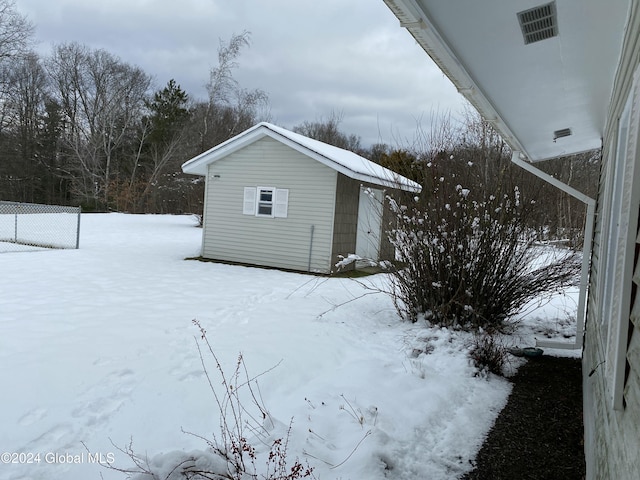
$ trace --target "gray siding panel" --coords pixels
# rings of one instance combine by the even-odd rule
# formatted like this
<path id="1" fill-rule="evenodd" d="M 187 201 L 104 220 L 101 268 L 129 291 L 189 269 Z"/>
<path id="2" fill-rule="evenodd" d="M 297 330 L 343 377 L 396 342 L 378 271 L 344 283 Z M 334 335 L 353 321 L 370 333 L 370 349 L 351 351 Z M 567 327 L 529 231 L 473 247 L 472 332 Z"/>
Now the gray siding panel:
<path id="1" fill-rule="evenodd" d="M 616 137 L 618 121 L 629 93 L 633 75 L 640 56 L 640 12 L 635 4 L 632 9 L 614 92 L 604 140 L 603 164 L 600 179 L 593 250 L 585 341 L 585 348 L 583 353 L 585 401 L 585 444 L 588 479 L 626 479 L 637 478 L 640 467 L 640 457 L 638 453 L 640 446 L 640 340 L 637 327 L 638 320 L 632 315 L 634 323 L 630 328 L 624 396 L 625 404 L 622 410 L 614 410 L 612 406 L 613 390 L 612 372 L 615 361 L 615 342 L 611 342 L 609 331 L 610 313 L 603 311 L 603 298 L 601 285 L 605 280 L 605 263 L 610 253 L 606 251 L 607 233 L 606 221 L 612 209 L 611 195 L 606 186 L 612 181 L 612 167 L 616 153 Z"/>
<path id="2" fill-rule="evenodd" d="M 335 198 L 335 189 L 337 172 L 270 138 L 266 137 L 210 165 L 207 178 L 206 215 L 203 239 L 203 257 L 219 260 L 306 271 L 309 265 L 309 255 L 311 246 L 311 272 L 328 273 L 331 265 L 331 244 Z M 259 187 L 289 188 L 288 218 L 267 218 L 242 214 L 244 187 Z M 310 235 L 313 225 L 313 241 Z"/>
<path id="3" fill-rule="evenodd" d="M 640 330 L 636 327 L 632 331 L 629 347 L 627 354 L 627 359 L 630 365 L 627 381 L 625 387 L 625 397 L 627 404 L 627 409 L 631 412 L 635 412 L 635 419 L 636 423 L 640 423 Z"/>

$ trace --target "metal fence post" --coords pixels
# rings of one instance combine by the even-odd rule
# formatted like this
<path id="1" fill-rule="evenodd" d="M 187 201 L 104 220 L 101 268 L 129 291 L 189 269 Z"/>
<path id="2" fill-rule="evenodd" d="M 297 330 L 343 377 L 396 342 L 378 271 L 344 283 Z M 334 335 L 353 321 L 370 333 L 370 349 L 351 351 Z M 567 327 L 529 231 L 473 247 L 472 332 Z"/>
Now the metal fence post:
<path id="1" fill-rule="evenodd" d="M 18 239 L 18 213 L 19 205 L 16 205 L 15 207 L 14 220 L 14 242 L 17 243 Z"/>
<path id="2" fill-rule="evenodd" d="M 81 208 L 81 206 L 78 206 L 77 222 L 76 239 L 76 249 L 79 249 L 80 231 Z"/>

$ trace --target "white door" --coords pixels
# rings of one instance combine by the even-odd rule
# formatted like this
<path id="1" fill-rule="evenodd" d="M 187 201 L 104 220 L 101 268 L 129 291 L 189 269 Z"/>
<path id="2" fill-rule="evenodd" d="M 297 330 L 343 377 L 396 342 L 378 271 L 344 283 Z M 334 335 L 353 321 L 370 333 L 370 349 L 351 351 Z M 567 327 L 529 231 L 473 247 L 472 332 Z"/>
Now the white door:
<path id="1" fill-rule="evenodd" d="M 360 187 L 358 215 L 356 246 L 356 254 L 364 259 L 374 260 L 375 261 L 379 260 L 382 229 L 383 195 L 383 191 L 366 187 Z"/>

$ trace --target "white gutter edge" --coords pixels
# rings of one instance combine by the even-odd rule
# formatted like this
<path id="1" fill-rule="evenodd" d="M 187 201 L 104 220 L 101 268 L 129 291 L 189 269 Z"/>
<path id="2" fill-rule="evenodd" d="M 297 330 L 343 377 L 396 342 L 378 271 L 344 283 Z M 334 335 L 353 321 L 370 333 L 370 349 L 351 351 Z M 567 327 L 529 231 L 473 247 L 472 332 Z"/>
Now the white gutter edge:
<path id="1" fill-rule="evenodd" d="M 517 151 L 514 151 L 511 158 L 512 162 L 556 187 L 562 190 L 573 197 L 581 201 L 587 205 L 592 204 L 595 206 L 595 200 L 572 187 L 562 182 L 556 178 L 544 172 L 536 167 L 531 163 L 526 161 L 521 158 L 521 152 Z"/>
<path id="2" fill-rule="evenodd" d="M 482 90 L 425 12 L 425 7 L 415 0 L 384 0 L 390 10 L 399 18 L 398 14 L 408 17 L 406 21 L 400 21 L 400 26 L 405 28 L 457 89 L 486 120 L 491 122 L 493 126 L 501 136 L 512 148 L 524 151 L 524 147 Z"/>
<path id="3" fill-rule="evenodd" d="M 587 208 L 587 214 L 584 232 L 583 253 L 581 270 L 580 286 L 576 318 L 576 338 L 575 343 L 558 342 L 539 340 L 536 339 L 536 346 L 548 348 L 565 349 L 581 349 L 583 345 L 584 330 L 586 319 L 586 303 L 588 288 L 588 281 L 590 262 L 590 254 L 595 223 L 595 200 L 582 193 L 539 169 L 521 158 L 521 152 L 514 151 L 511 159 L 513 163 L 517 165 L 586 204 Z"/>

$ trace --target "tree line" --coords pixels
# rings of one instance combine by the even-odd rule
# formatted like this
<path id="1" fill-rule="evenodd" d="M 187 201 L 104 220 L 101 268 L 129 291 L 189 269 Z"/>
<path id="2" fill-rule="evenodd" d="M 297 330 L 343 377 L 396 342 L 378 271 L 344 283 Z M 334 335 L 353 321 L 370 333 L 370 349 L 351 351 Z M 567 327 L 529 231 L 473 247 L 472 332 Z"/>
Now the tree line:
<path id="1" fill-rule="evenodd" d="M 540 241 L 561 241 L 568 246 L 581 247 L 583 240 L 584 225 L 586 220 L 586 205 L 512 162 L 510 148 L 493 127 L 474 110 L 468 106 L 457 119 L 450 114 L 445 114 L 433 119 L 428 129 L 418 126 L 414 139 L 405 146 L 393 148 L 383 144 L 373 146 L 370 153 L 373 160 L 420 183 L 424 187 L 417 203 L 422 206 L 432 203 L 434 196 L 438 195 L 446 204 L 446 199 L 456 197 L 458 188 L 468 189 L 476 199 L 484 199 L 502 194 L 512 195 L 516 191 L 520 202 L 526 205 L 526 214 L 521 218 Z M 537 168 L 593 198 L 597 193 L 601 154 L 600 150 L 593 150 L 574 155 L 535 163 Z"/>
<path id="2" fill-rule="evenodd" d="M 193 99 L 171 78 L 164 87 L 154 90 L 153 78 L 137 66 L 129 64 L 107 51 L 72 42 L 55 45 L 49 55 L 41 55 L 29 49 L 34 29 L 26 18 L 18 14 L 12 1 L 0 0 L 0 148 L 0 199 L 40 203 L 81 204 L 85 211 L 119 211 L 164 213 L 199 212 L 202 202 L 202 180 L 181 174 L 180 165 L 186 160 L 237 134 L 261 120 L 268 118 L 268 96 L 264 91 L 243 89 L 233 77 L 238 57 L 251 40 L 248 31 L 235 35 L 218 47 L 218 64 L 211 68 L 207 85 L 208 99 Z"/>
<path id="3" fill-rule="evenodd" d="M 203 179 L 182 174 L 181 163 L 269 117 L 269 97 L 262 89 L 244 89 L 233 76 L 242 51 L 250 45 L 250 32 L 237 33 L 219 46 L 216 66 L 211 67 L 207 81 L 207 99 L 194 99 L 171 78 L 162 88 L 155 88 L 152 76 L 103 49 L 94 49 L 76 42 L 54 45 L 48 55 L 39 54 L 30 49 L 34 36 L 34 26 L 16 11 L 13 0 L 0 0 L 0 200 L 82 205 L 84 211 L 122 211 L 137 213 L 202 213 Z M 382 143 L 364 147 L 358 136 L 341 131 L 342 113 L 293 126 L 293 131 L 352 151 L 425 184 L 427 164 L 430 177 L 435 167 L 486 193 L 518 185 L 523 195 L 537 205 L 531 223 L 549 238 L 567 238 L 579 244 L 584 217 L 584 206 L 511 163 L 509 148 L 491 126 L 470 109 L 456 119 L 450 113 L 435 118 L 427 129 L 418 124 L 412 141 L 394 145 Z M 599 169 L 599 151 L 539 164 L 540 168 L 594 197 Z"/>

